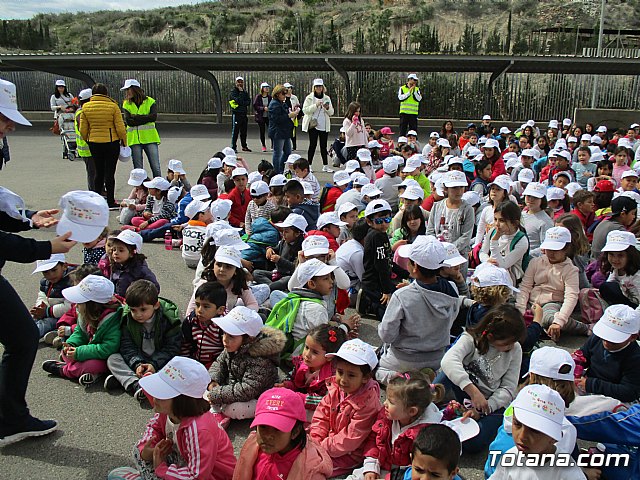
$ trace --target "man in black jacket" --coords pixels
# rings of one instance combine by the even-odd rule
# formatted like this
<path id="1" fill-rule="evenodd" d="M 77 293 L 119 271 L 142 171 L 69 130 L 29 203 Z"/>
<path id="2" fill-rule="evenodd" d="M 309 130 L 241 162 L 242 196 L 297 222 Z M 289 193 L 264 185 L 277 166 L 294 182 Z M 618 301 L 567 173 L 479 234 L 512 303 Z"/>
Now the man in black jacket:
<path id="1" fill-rule="evenodd" d="M 57 429 L 57 422 L 53 420 L 40 420 L 30 415 L 25 398 L 30 373 L 37 352 L 39 336 L 37 328 L 28 310 L 13 287 L 4 277 L 0 274 L 0 342 L 5 347 L 0 366 L 0 447 L 31 437 L 46 435 Z M 50 241 L 37 241 L 6 232 L 16 232 L 34 228 L 54 226 L 58 221 L 52 217 L 58 210 L 45 210 L 37 212 L 24 210 L 24 203 L 19 196 L 8 190 L 0 187 L 0 271 L 7 261 L 30 263 L 40 259 L 46 259 L 55 253 L 67 253 L 76 243 L 68 239 L 71 232 Z M 17 110 L 15 91 L 15 85 L 0 78 L 0 141 L 8 133 L 15 129 L 15 124 L 32 125 Z M 15 206 L 21 204 L 22 208 Z"/>
<path id="2" fill-rule="evenodd" d="M 237 152 L 237 146 L 238 134 L 240 136 L 242 147 L 242 151 L 251 152 L 247 145 L 247 133 L 248 119 L 247 115 L 248 107 L 251 103 L 251 99 L 244 86 L 244 77 L 238 76 L 235 81 L 235 88 L 230 92 L 229 101 L 232 111 L 232 142 L 231 147 Z"/>

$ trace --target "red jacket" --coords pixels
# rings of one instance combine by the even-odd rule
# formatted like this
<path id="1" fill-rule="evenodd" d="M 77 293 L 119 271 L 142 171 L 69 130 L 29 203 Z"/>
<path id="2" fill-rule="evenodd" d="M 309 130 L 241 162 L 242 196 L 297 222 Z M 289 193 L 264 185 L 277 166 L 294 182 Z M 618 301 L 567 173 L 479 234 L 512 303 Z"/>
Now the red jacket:
<path id="1" fill-rule="evenodd" d="M 443 415 L 432 402 L 419 418 L 404 429 L 392 444 L 392 421 L 387 418 L 384 408 L 380 411 L 365 446 L 365 457 L 378 460 L 380 469 L 390 471 L 393 465 L 402 466 L 407 466 L 411 464 L 411 460 L 410 455 L 413 449 L 413 443 L 419 432 L 425 425 L 435 423 L 440 423 Z"/>
<path id="2" fill-rule="evenodd" d="M 326 380 L 334 376 L 335 372 L 333 366 L 333 362 L 328 362 L 323 365 L 319 371 L 317 376 L 307 385 L 306 378 L 309 368 L 304 362 L 301 356 L 296 356 L 292 358 L 293 366 L 293 370 L 290 375 L 291 379 L 284 382 L 285 387 L 298 393 L 304 402 L 306 410 L 315 410 L 319 402 L 327 393 L 327 387 Z"/>
<path id="3" fill-rule="evenodd" d="M 343 191 L 335 186 L 330 188 L 327 192 L 325 199 L 324 205 L 321 206 L 321 213 L 323 213 L 335 211 L 335 205 L 338 198 L 342 195 Z"/>
<path id="4" fill-rule="evenodd" d="M 586 218 L 576 207 L 570 213 L 575 215 L 579 218 L 583 225 L 584 231 L 590 243 L 593 239 L 593 232 L 588 233 L 589 227 L 594 223 L 596 219 L 595 217 L 595 213 L 591 212 Z"/>
<path id="5" fill-rule="evenodd" d="M 237 188 L 233 188 L 227 198 L 233 202 L 228 221 L 233 227 L 239 227 L 244 223 L 248 206 L 251 199 L 249 188 L 245 188 L 244 192 L 241 194 Z"/>
<path id="6" fill-rule="evenodd" d="M 501 155 L 495 162 L 494 164 L 492 161 L 492 172 L 490 180 L 492 183 L 498 175 L 507 174 L 504 161 Z"/>

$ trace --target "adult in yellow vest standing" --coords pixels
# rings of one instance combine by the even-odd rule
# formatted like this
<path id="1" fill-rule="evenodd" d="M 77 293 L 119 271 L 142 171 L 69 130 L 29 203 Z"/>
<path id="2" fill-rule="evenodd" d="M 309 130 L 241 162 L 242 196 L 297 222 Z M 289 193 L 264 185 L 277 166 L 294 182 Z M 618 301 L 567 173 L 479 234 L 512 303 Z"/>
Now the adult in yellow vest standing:
<path id="1" fill-rule="evenodd" d="M 87 175 L 87 180 L 88 190 L 94 191 L 95 179 L 95 164 L 90 151 L 88 143 L 81 137 L 79 128 L 78 119 L 83 105 L 90 101 L 92 94 L 92 90 L 89 88 L 79 91 L 78 97 L 80 108 L 76 111 L 74 124 L 75 128 L 77 153 L 80 158 L 82 158 L 85 164 Z"/>
<path id="2" fill-rule="evenodd" d="M 400 102 L 400 119 L 399 136 L 406 136 L 407 130 L 413 130 L 417 131 L 418 127 L 418 122 L 419 104 L 422 99 L 421 93 L 418 87 L 418 77 L 414 72 L 408 75 L 406 84 L 401 86 L 398 92 L 398 98 Z"/>
<path id="3" fill-rule="evenodd" d="M 127 79 L 121 90 L 126 91 L 126 97 L 123 103 L 124 119 L 127 129 L 127 142 L 132 151 L 132 157 L 134 168 L 144 169 L 143 152 L 145 152 L 154 177 L 162 176 L 161 172 L 158 147 L 160 139 L 156 126 L 157 114 L 157 103 L 152 97 L 146 96 L 139 83 L 136 79 Z"/>

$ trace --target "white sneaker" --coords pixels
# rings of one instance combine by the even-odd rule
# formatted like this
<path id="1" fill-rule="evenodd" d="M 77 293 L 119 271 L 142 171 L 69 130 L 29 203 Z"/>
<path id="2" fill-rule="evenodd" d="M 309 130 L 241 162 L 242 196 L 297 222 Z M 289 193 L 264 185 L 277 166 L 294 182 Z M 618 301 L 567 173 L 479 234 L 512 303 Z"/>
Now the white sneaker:
<path id="1" fill-rule="evenodd" d="M 322 169 L 322 172 L 328 173 L 332 173 L 335 171 L 328 166 L 329 165 L 324 165 Z"/>

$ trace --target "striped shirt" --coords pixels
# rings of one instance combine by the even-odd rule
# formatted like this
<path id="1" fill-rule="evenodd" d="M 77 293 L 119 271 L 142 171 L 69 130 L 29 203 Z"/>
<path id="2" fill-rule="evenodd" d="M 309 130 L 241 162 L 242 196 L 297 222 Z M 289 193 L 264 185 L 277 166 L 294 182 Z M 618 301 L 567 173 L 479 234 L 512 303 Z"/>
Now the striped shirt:
<path id="1" fill-rule="evenodd" d="M 270 221 L 271 212 L 277 208 L 275 204 L 271 200 L 267 200 L 265 204 L 261 206 L 256 205 L 255 201 L 251 200 L 248 205 L 245 217 L 245 230 L 248 235 L 252 234 L 251 229 L 252 222 L 260 217 L 263 217 Z"/>
<path id="2" fill-rule="evenodd" d="M 187 316 L 182 325 L 183 341 L 180 355 L 191 358 L 200 362 L 208 369 L 223 350 L 222 338 L 222 334 L 218 326 L 214 322 L 206 327 L 199 322 L 194 311 Z"/>

